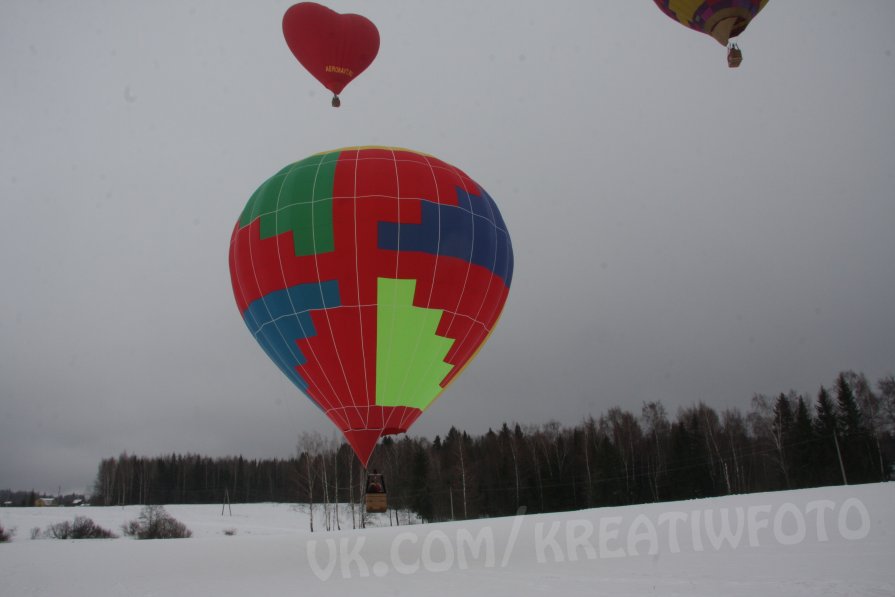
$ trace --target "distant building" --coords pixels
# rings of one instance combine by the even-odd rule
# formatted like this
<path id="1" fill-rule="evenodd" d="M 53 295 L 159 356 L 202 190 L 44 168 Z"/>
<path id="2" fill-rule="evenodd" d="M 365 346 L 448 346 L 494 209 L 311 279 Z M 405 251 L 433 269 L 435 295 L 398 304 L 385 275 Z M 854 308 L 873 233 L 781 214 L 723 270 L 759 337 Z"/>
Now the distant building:
<path id="1" fill-rule="evenodd" d="M 56 502 L 54 497 L 38 497 L 35 501 L 35 506 L 41 507 L 50 506 L 55 506 Z"/>

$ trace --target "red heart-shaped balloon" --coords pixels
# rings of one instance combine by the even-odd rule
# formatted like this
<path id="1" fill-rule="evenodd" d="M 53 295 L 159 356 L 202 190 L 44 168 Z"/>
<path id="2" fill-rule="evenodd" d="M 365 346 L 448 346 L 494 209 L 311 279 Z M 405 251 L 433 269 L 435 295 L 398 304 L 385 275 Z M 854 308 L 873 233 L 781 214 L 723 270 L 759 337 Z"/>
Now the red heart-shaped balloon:
<path id="1" fill-rule="evenodd" d="M 303 2 L 294 5 L 287 10 L 283 19 L 283 31 L 287 44 L 298 61 L 319 81 L 337 96 L 347 85 L 370 65 L 377 55 L 380 43 L 378 30 L 370 20 L 357 14 L 340 14 L 324 6 L 311 2 Z"/>

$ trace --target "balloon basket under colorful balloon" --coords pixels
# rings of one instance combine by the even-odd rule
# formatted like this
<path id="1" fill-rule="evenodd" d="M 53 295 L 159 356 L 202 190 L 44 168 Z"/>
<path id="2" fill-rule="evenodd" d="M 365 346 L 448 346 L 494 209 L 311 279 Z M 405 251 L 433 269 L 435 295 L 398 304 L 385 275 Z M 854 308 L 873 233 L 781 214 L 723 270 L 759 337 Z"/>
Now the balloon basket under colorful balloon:
<path id="1" fill-rule="evenodd" d="M 731 68 L 735 68 L 739 67 L 743 59 L 742 52 L 736 44 L 732 44 L 728 49 L 728 66 Z"/>
<path id="2" fill-rule="evenodd" d="M 367 513 L 383 513 L 387 511 L 387 503 L 386 494 L 367 494 L 365 497 L 365 507 Z"/>
<path id="3" fill-rule="evenodd" d="M 366 490 L 364 498 L 366 511 L 368 513 L 383 513 L 387 511 L 387 497 L 383 475 L 379 473 L 370 473 L 367 477 Z"/>

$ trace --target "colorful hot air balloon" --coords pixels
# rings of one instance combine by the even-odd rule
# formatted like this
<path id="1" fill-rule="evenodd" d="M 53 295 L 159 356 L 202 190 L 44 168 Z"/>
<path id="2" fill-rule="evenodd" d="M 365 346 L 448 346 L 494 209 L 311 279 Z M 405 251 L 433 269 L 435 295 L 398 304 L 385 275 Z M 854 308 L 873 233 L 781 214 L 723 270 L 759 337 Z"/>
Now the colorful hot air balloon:
<path id="1" fill-rule="evenodd" d="M 671 18 L 692 29 L 711 36 L 724 46 L 728 45 L 729 41 L 743 32 L 751 21 L 766 4 L 769 0 L 654 0 L 657 6 Z M 742 60 L 742 55 L 735 43 L 729 47 L 728 58 L 729 66 L 738 67 Z"/>
<path id="2" fill-rule="evenodd" d="M 311 2 L 303 2 L 294 5 L 287 10 L 283 19 L 283 32 L 288 46 L 298 61 L 319 81 L 333 93 L 332 105 L 337 108 L 340 104 L 339 95 L 347 84 L 359 75 L 370 65 L 377 55 L 380 42 L 378 30 L 373 23 L 363 16 L 352 14 L 341 14 L 321 5 Z"/>
<path id="3" fill-rule="evenodd" d="M 406 431 L 469 362 L 493 330 L 507 298 L 514 269 L 511 241 L 497 205 L 485 191 L 462 171 L 434 157 L 405 149 L 368 147 L 322 152 L 286 167 L 262 184 L 249 200 L 232 234 L 229 257 L 232 285 L 238 307 L 249 330 L 285 375 L 339 427 L 365 467 L 379 437 Z"/>

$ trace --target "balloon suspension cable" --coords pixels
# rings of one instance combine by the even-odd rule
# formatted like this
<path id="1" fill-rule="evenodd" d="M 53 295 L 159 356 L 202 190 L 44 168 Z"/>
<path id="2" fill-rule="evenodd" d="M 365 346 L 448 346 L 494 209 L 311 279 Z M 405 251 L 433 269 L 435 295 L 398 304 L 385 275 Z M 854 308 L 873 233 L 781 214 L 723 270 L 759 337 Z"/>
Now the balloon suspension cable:
<path id="1" fill-rule="evenodd" d="M 337 94 L 334 94 L 331 103 L 332 107 L 337 108 L 341 106 L 341 101 Z"/>

